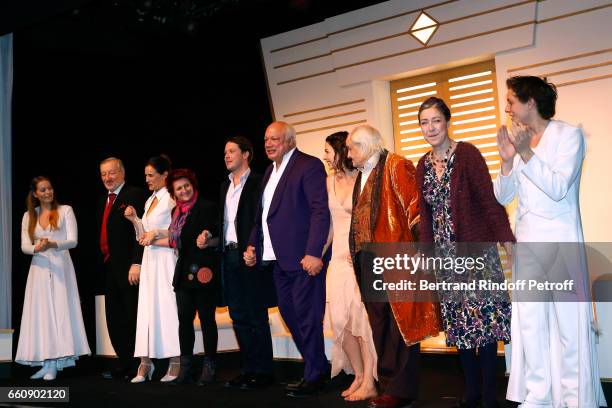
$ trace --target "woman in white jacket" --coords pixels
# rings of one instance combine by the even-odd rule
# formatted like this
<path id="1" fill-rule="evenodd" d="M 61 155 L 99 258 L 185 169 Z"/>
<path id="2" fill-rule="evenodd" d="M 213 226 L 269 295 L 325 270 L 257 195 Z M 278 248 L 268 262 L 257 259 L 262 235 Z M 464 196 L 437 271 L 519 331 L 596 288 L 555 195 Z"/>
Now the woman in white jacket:
<path id="1" fill-rule="evenodd" d="M 502 162 L 501 172 L 494 182 L 495 195 L 501 204 L 506 205 L 518 196 L 515 235 L 518 243 L 513 274 L 515 280 L 547 273 L 555 273 L 562 269 L 574 277 L 576 301 L 567 301 L 560 292 L 554 293 L 547 302 L 542 298 L 513 303 L 511 338 L 511 363 L 507 399 L 522 403 L 521 407 L 597 407 L 606 405 L 601 386 L 597 364 L 593 315 L 589 296 L 588 279 L 584 251 L 578 243 L 584 242 L 579 205 L 579 190 L 582 165 L 585 153 L 584 138 L 581 129 L 553 119 L 557 95 L 555 86 L 537 77 L 524 76 L 507 79 L 507 103 L 505 111 L 513 120 L 512 132 L 502 126 L 498 133 L 498 146 Z"/>
<path id="2" fill-rule="evenodd" d="M 68 250 L 77 246 L 77 226 L 72 207 L 65 205 L 59 205 L 55 197 L 52 185 L 47 177 L 37 177 L 32 180 L 27 200 L 28 211 L 24 214 L 22 223 L 21 246 L 23 253 L 33 255 L 26 285 L 18 346 L 15 361 L 20 364 L 43 367 L 30 378 L 49 380 L 55 379 L 58 370 L 74 365 L 78 356 L 90 354 L 83 322 L 80 302 L 74 268 Z"/>

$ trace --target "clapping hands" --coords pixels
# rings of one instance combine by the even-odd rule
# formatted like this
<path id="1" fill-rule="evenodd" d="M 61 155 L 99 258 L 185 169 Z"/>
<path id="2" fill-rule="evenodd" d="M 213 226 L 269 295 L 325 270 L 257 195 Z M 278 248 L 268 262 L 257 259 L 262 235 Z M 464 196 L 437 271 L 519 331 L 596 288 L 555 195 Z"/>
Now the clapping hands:
<path id="1" fill-rule="evenodd" d="M 531 150 L 530 143 L 533 136 L 533 131 L 529 128 L 523 125 L 513 122 L 512 125 L 512 129 L 510 135 L 510 140 L 514 147 L 517 153 L 522 156 L 526 153 Z"/>
<path id="2" fill-rule="evenodd" d="M 515 155 L 518 153 L 526 164 L 533 154 L 531 147 L 531 141 L 534 134 L 531 129 L 513 121 L 510 132 L 506 126 L 501 126 L 497 134 L 497 143 L 500 156 L 502 160 L 502 174 L 507 175 L 512 168 Z"/>
<path id="3" fill-rule="evenodd" d="M 501 126 L 497 133 L 497 143 L 499 152 L 501 159 L 505 162 L 511 162 L 516 154 L 516 150 L 512 141 L 510 133 L 506 126 Z"/>
<path id="4" fill-rule="evenodd" d="M 52 247 L 48 238 L 40 238 L 36 244 L 34 248 L 34 252 L 36 253 L 43 252 Z"/>

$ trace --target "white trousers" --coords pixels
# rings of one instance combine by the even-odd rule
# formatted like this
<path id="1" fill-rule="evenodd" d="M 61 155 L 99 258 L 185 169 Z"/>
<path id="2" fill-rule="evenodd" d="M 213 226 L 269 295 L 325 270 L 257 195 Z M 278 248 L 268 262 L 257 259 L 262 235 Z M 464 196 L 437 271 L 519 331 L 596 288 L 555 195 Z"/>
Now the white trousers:
<path id="1" fill-rule="evenodd" d="M 578 321 L 578 304 L 571 302 L 520 302 L 515 305 L 518 315 L 521 336 L 524 340 L 522 346 L 525 364 L 524 377 L 526 392 L 525 402 L 521 407 L 553 407 L 552 390 L 553 385 L 551 380 L 554 372 L 559 374 L 561 390 L 555 394 L 560 395 L 564 405 L 570 407 L 578 407 L 579 384 Z M 556 337 L 560 341 L 550 341 Z M 513 350 L 513 352 L 521 352 L 521 350 Z"/>

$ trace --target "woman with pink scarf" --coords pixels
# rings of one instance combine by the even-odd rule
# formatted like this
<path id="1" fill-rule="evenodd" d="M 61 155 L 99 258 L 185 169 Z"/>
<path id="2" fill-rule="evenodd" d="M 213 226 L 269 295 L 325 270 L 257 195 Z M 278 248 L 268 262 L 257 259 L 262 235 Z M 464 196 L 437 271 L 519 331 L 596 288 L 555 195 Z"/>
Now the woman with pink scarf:
<path id="1" fill-rule="evenodd" d="M 220 289 L 218 271 L 218 257 L 213 248 L 198 249 L 196 242 L 199 234 L 204 230 L 213 235 L 218 234 L 217 213 L 214 203 L 199 197 L 197 186 L 197 178 L 190 169 L 177 169 L 170 172 L 166 181 L 167 190 L 176 202 L 167 236 L 159 239 L 167 239 L 169 246 L 175 249 L 178 256 L 173 280 L 179 321 L 180 367 L 179 377 L 170 383 L 175 384 L 193 383 L 192 372 L 195 333 L 193 323 L 197 310 L 201 325 L 205 353 L 202 371 L 198 381 L 198 385 L 205 385 L 214 381 L 216 376 L 216 356 L 218 337 L 215 315 Z"/>

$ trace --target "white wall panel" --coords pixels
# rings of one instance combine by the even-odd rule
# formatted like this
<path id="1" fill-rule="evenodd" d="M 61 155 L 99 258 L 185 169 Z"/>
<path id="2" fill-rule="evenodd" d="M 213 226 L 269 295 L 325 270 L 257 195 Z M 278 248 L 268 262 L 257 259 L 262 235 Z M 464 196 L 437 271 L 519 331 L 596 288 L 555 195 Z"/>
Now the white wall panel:
<path id="1" fill-rule="evenodd" d="M 520 6 L 509 8 L 486 14 L 468 18 L 447 24 L 442 24 L 439 29 L 435 32 L 429 44 L 431 45 L 473 35 L 476 35 L 490 31 L 498 30 L 535 20 L 535 3 L 528 3 Z"/>
<path id="2" fill-rule="evenodd" d="M 330 47 L 329 39 L 326 37 L 318 40 L 301 45 L 297 47 L 293 47 L 277 51 L 270 54 L 271 67 L 276 70 L 281 69 L 285 65 L 312 58 L 321 57 L 329 53 Z"/>
<path id="3" fill-rule="evenodd" d="M 479 13 L 503 7 L 524 3 L 526 1 L 506 0 L 488 0 L 483 2 L 482 0 L 465 0 L 461 1 L 453 2 L 430 8 L 425 12 L 440 22 L 444 22 L 461 17 Z"/>
<path id="4" fill-rule="evenodd" d="M 501 50 L 530 46 L 533 42 L 533 26 L 525 26 L 481 37 L 473 38 L 458 43 L 426 48 L 421 51 L 405 54 L 379 61 L 343 69 L 336 72 L 341 86 L 363 81 L 370 76 L 379 79 L 397 78 L 398 74 L 403 76 L 420 69 L 440 69 L 452 67 L 453 63 L 461 65 L 467 64 L 488 59 Z"/>
<path id="5" fill-rule="evenodd" d="M 596 7 L 608 5 L 610 4 L 610 0 L 582 0 L 578 1 L 574 0 L 548 0 L 540 3 L 538 9 L 538 16 L 539 20 L 542 20 L 555 17 L 561 15 L 569 14 Z"/>
<path id="6" fill-rule="evenodd" d="M 383 19 L 389 19 L 381 24 L 394 24 L 395 17 L 407 13 L 436 5 L 442 3 L 446 3 L 446 0 L 391 0 L 351 12 L 332 17 L 326 20 L 330 25 L 334 27 L 330 32 L 334 32 L 351 28 L 360 25 Z"/>

